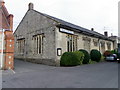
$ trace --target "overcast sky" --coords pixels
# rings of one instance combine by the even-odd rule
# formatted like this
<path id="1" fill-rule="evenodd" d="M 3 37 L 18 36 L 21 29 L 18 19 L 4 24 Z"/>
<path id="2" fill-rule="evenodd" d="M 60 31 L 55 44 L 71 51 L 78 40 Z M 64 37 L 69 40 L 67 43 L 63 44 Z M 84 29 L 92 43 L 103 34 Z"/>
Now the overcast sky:
<path id="1" fill-rule="evenodd" d="M 118 1 L 120 0 L 4 0 L 7 8 L 9 12 L 9 13 L 14 15 L 14 30 L 15 30 L 19 23 L 21 21 L 28 9 L 28 5 L 30 2 L 34 3 L 34 9 L 40 12 L 45 13 L 49 15 L 54 16 L 56 17 L 72 23 L 83 27 L 89 29 L 94 28 L 94 30 L 98 32 L 103 34 L 105 32 L 103 31 L 108 31 L 108 32 L 110 36 L 112 32 L 114 36 L 115 35 L 118 35 Z"/>

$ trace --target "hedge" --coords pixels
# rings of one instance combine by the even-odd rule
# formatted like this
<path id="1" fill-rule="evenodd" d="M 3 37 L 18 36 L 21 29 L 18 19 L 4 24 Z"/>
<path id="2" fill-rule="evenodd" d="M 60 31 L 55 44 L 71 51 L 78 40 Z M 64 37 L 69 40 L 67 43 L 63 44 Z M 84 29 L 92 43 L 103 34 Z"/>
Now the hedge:
<path id="1" fill-rule="evenodd" d="M 93 49 L 92 51 L 91 49 L 90 56 L 91 60 L 98 62 L 101 60 L 101 55 L 100 51 L 99 51 L 95 49 Z"/>
<path id="2" fill-rule="evenodd" d="M 90 60 L 90 54 L 88 53 L 89 52 L 83 49 L 78 50 L 84 53 L 84 58 L 82 63 L 84 64 L 88 64 Z"/>
<path id="3" fill-rule="evenodd" d="M 84 54 L 83 53 L 79 51 L 74 51 L 76 52 L 67 52 L 63 53 L 62 57 L 61 55 L 60 65 L 63 66 L 74 66 L 82 64 L 84 58 Z"/>
<path id="4" fill-rule="evenodd" d="M 78 65 L 79 60 L 76 56 L 75 53 L 71 52 L 66 52 L 61 56 L 60 65 L 63 66 L 74 66 Z"/>
<path id="5" fill-rule="evenodd" d="M 76 52 L 73 52 L 76 56 L 78 59 L 78 64 L 81 65 L 84 59 L 84 53 L 79 51 L 74 51 Z"/>
<path id="6" fill-rule="evenodd" d="M 108 56 L 112 54 L 112 52 L 108 50 L 104 52 L 103 55 L 104 56 L 106 56 L 104 57 Z"/>

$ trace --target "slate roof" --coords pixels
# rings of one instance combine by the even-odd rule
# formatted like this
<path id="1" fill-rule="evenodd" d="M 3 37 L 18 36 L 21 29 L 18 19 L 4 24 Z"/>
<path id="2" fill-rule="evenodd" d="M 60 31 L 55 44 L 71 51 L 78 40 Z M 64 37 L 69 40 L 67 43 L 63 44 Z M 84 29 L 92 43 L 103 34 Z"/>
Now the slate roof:
<path id="1" fill-rule="evenodd" d="M 8 29 L 10 26 L 10 22 L 8 18 L 10 14 L 9 14 L 7 9 L 4 4 L 1 4 L 2 3 L 4 2 L 5 3 L 3 0 L 0 0 L 0 14 L 2 17 L 1 19 L 0 17 L 0 23 L 2 26 L 0 28 Z"/>
<path id="2" fill-rule="evenodd" d="M 106 40 L 113 41 L 113 40 L 106 36 L 95 31 L 92 31 L 88 29 L 82 27 L 68 22 L 63 20 L 49 15 L 39 12 L 35 10 L 34 11 L 43 15 L 51 19 L 56 21 L 57 22 L 61 24 L 57 26 L 59 27 L 72 30 L 73 31 L 85 34 L 85 35 L 89 35 L 90 36 L 95 37 Z"/>
<path id="3" fill-rule="evenodd" d="M 58 26 L 59 27 L 70 30 L 80 33 L 90 36 L 99 38 L 104 40 L 115 41 L 106 36 L 95 31 L 92 31 L 88 29 L 82 27 L 71 23 L 58 18 L 45 14 L 37 11 L 33 9 L 32 10 L 42 15 L 55 21 L 60 24 L 56 26 Z M 26 16 L 25 14 L 24 18 Z M 17 25 L 19 26 L 21 24 Z M 28 9 L 28 11 L 29 11 L 29 10 Z M 27 13 L 26 12 L 26 14 L 27 14 Z M 15 33 L 15 32 L 14 31 L 14 33 Z M 18 28 L 18 27 L 17 27 L 17 28 Z"/>
<path id="4" fill-rule="evenodd" d="M 9 15 L 9 14 L 5 6 L 0 7 L 2 8 L 2 12 L 3 11 L 5 16 L 8 17 Z"/>

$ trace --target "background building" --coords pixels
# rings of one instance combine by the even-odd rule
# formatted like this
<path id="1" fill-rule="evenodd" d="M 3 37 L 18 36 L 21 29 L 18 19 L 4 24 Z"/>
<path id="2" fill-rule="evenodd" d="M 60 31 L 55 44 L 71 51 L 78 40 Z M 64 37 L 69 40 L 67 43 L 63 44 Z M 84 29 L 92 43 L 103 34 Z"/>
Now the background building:
<path id="1" fill-rule="evenodd" d="M 14 43 L 13 28 L 13 15 L 8 13 L 8 12 L 5 6 L 5 2 L 2 0 L 0 0 L 0 69 L 13 69 L 14 67 Z"/>
<path id="2" fill-rule="evenodd" d="M 100 51 L 102 53 L 106 50 L 113 50 L 114 48 L 114 40 L 108 38 L 107 32 L 105 32 L 105 35 L 99 34 L 101 33 L 96 32 L 92 29 L 93 30 L 89 30 L 79 26 L 73 24 L 54 17 L 50 16 L 46 14 L 41 13 L 33 9 L 35 8 L 31 2 L 29 5 L 29 8 L 27 12 L 14 33 L 15 41 L 15 58 L 33 62 L 37 63 L 41 63 L 51 65 L 60 65 L 60 59 L 61 55 L 65 52 L 69 52 L 74 51 L 81 49 L 86 49 L 89 53 L 91 49 L 96 49 Z"/>
<path id="3" fill-rule="evenodd" d="M 117 49 L 119 44 L 120 44 L 120 37 L 118 36 L 110 36 L 109 38 L 113 40 L 114 40 L 114 48 Z"/>

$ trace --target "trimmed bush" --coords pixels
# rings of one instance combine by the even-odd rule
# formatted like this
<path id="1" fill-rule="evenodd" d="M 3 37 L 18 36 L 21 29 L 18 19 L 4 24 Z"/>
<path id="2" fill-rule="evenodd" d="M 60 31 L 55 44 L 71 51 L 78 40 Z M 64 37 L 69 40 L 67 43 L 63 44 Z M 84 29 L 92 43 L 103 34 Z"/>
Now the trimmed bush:
<path id="1" fill-rule="evenodd" d="M 104 52 L 103 56 L 106 56 L 104 57 L 111 55 L 112 53 L 112 52 L 108 50 Z"/>
<path id="2" fill-rule="evenodd" d="M 90 56 L 88 52 L 89 51 L 87 51 L 83 49 L 78 50 L 84 53 L 84 58 L 82 63 L 84 64 L 88 64 L 90 60 Z"/>
<path id="3" fill-rule="evenodd" d="M 116 56 L 118 52 L 117 51 L 117 50 L 111 50 L 111 54 L 116 54 Z"/>
<path id="4" fill-rule="evenodd" d="M 79 60 L 76 54 L 72 52 L 66 52 L 61 56 L 60 65 L 63 66 L 75 66 L 79 64 Z"/>
<path id="5" fill-rule="evenodd" d="M 92 51 L 91 49 L 90 56 L 91 60 L 98 62 L 101 60 L 101 54 L 98 50 L 94 49 Z"/>
<path id="6" fill-rule="evenodd" d="M 81 65 L 84 59 L 84 53 L 80 51 L 77 51 L 73 52 L 76 56 L 79 62 L 77 63 L 80 65 Z"/>

